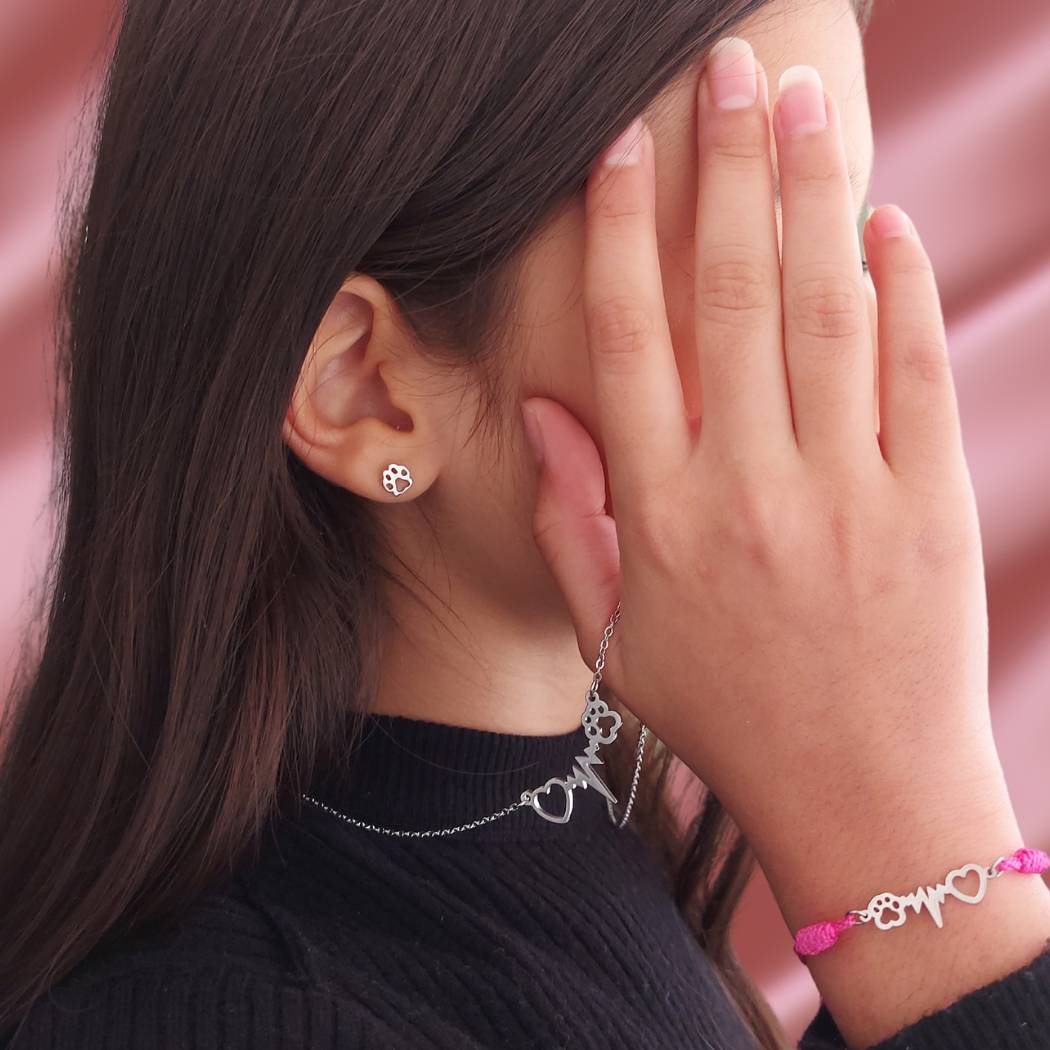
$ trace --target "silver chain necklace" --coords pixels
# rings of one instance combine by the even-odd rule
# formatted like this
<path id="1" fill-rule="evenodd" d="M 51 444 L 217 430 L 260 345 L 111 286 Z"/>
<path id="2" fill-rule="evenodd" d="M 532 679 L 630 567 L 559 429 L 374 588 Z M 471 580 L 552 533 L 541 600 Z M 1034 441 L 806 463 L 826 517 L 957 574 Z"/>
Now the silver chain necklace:
<path id="1" fill-rule="evenodd" d="M 578 787 L 592 787 L 605 798 L 610 820 L 619 828 L 625 827 L 635 800 L 648 728 L 641 724 L 636 750 L 634 771 L 624 814 L 618 820 L 613 807 L 618 800 L 592 767 L 603 764 L 597 754 L 598 746 L 610 744 L 615 740 L 622 725 L 622 719 L 618 712 L 612 711 L 598 693 L 609 640 L 622 608 L 618 603 L 603 633 L 592 681 L 587 693 L 581 721 L 589 742 L 583 753 L 575 758 L 573 768 L 568 776 L 551 778 L 541 787 L 523 791 L 517 801 L 494 813 L 457 826 L 420 831 L 383 828 L 351 817 L 308 795 L 302 795 L 304 799 L 328 813 L 356 827 L 393 836 L 422 838 L 446 836 L 479 827 L 505 816 L 522 807 L 530 807 L 543 818 L 554 823 L 567 823 L 573 810 L 573 791 Z M 541 801 L 556 789 L 561 790 L 564 799 L 561 810 L 549 811 Z M 599 723 L 608 719 L 611 725 L 604 730 Z"/>

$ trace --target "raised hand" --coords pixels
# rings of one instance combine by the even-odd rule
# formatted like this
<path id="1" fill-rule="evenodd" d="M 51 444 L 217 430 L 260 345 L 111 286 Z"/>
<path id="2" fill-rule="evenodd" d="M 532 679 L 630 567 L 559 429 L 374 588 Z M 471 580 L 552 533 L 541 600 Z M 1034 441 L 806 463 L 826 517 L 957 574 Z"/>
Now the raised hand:
<path id="1" fill-rule="evenodd" d="M 687 420 L 661 287 L 654 217 L 654 160 L 650 132 L 636 124 L 597 162 L 587 185 L 586 318 L 601 447 L 560 404 L 536 397 L 525 403 L 527 426 L 539 432 L 544 453 L 535 514 L 535 537 L 568 601 L 584 657 L 591 661 L 617 600 L 623 603 L 603 674 L 610 689 L 714 790 L 747 834 L 792 928 L 865 903 L 868 890 L 935 877 L 960 862 L 1008 853 L 1022 844 L 993 742 L 988 712 L 986 599 L 978 518 L 966 461 L 935 277 L 915 229 L 898 208 L 880 207 L 865 225 L 865 246 L 878 301 L 877 327 L 869 315 L 837 104 L 807 66 L 786 72 L 773 116 L 782 194 L 782 258 L 773 201 L 767 84 L 759 63 L 751 93 L 736 61 L 730 109 L 719 107 L 716 62 L 698 83 L 699 184 L 695 239 L 695 326 L 703 407 L 698 429 Z M 847 1037 L 872 1040 L 1029 960 L 1050 934 L 1050 894 L 1037 879 L 997 894 L 939 930 L 859 931 L 836 959 L 813 961 L 813 974 Z M 612 506 L 602 513 L 605 459 Z"/>

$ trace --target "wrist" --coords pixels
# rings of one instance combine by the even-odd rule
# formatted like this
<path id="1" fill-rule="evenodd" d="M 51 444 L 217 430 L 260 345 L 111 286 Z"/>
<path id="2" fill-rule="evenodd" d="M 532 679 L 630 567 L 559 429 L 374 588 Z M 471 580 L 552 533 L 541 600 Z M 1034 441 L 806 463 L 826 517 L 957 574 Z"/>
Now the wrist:
<path id="1" fill-rule="evenodd" d="M 1020 847 L 1042 845 L 1024 841 L 997 762 L 963 780 L 917 781 L 911 792 L 891 787 L 847 821 L 840 799 L 826 807 L 796 835 L 760 835 L 755 850 L 792 935 L 808 924 L 840 919 L 849 911 L 865 909 L 876 894 L 940 898 L 941 927 L 927 907 L 903 906 L 901 925 L 882 930 L 872 921 L 845 930 L 831 949 L 805 959 L 822 996 L 850 1045 L 870 1045 L 977 988 L 1022 967 L 1050 945 L 1050 890 L 1038 875 L 1009 873 L 987 882 L 984 898 L 975 903 L 937 892 L 951 871 L 972 863 L 987 867 Z M 964 895 L 977 894 L 979 873 L 973 872 L 956 883 Z"/>
<path id="2" fill-rule="evenodd" d="M 887 764 L 868 777 L 855 770 L 837 780 L 840 787 L 809 795 L 785 791 L 774 812 L 745 813 L 739 822 L 792 930 L 837 911 L 863 907 L 874 893 L 912 880 L 938 876 L 962 863 L 977 862 L 990 851 L 986 864 L 1024 844 L 999 760 L 993 748 L 954 763 L 951 769 L 937 769 L 929 763 Z"/>
<path id="3" fill-rule="evenodd" d="M 901 925 L 893 925 L 897 917 L 892 910 L 883 913 L 890 926 L 884 929 L 872 922 L 848 929 L 831 949 L 804 959 L 822 997 L 850 1046 L 870 1046 L 975 991 L 1027 966 L 1050 946 L 1050 890 L 1037 874 L 1007 873 L 986 883 L 987 894 L 975 904 L 940 895 L 949 865 L 962 868 L 964 863 L 991 864 L 994 858 L 968 854 L 946 863 L 929 879 L 914 878 L 910 888 L 919 892 L 905 900 L 932 899 L 943 907 L 939 926 L 925 909 L 900 908 Z M 959 885 L 964 893 L 977 895 L 980 884 L 972 871 Z M 885 890 L 903 895 L 906 881 L 885 883 Z"/>

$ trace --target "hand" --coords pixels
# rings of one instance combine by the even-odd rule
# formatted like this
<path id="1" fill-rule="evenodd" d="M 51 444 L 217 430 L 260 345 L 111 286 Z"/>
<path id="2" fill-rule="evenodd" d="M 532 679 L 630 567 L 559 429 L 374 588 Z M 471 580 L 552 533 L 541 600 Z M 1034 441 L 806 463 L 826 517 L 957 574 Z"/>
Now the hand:
<path id="1" fill-rule="evenodd" d="M 894 207 L 879 209 L 865 226 L 865 245 L 877 296 L 877 346 L 861 266 L 837 104 L 825 93 L 827 129 L 789 135 L 778 98 L 774 121 L 783 198 L 782 262 L 775 219 L 764 71 L 756 105 L 729 111 L 714 107 L 705 74 L 698 90 L 699 185 L 695 241 L 695 325 L 703 403 L 698 431 L 687 419 L 661 288 L 654 219 L 654 165 L 651 135 L 642 129 L 631 164 L 597 164 L 588 181 L 584 307 L 601 439 L 614 514 L 607 513 L 602 459 L 589 433 L 559 403 L 535 398 L 525 402 L 545 449 L 537 493 L 534 535 L 570 606 L 582 654 L 592 667 L 603 629 L 619 599 L 623 610 L 608 649 L 603 681 L 717 794 L 751 841 L 792 928 L 865 905 L 871 892 L 900 885 L 901 893 L 967 860 L 988 861 L 1021 845 L 992 739 L 988 710 L 986 601 L 978 517 L 966 461 L 935 278 L 921 242 Z M 857 983 L 841 989 L 841 966 L 822 988 L 857 1036 L 887 1033 L 908 1010 L 920 1010 L 953 984 L 908 999 L 902 986 L 899 1014 L 874 1013 L 871 998 L 848 1014 Z M 1000 972 L 1023 963 L 1031 937 L 1013 955 L 999 947 Z M 963 967 L 963 986 L 997 965 L 995 948 L 979 970 Z"/>
<path id="2" fill-rule="evenodd" d="M 935 280 L 917 236 L 879 237 L 879 220 L 896 218 L 887 208 L 866 224 L 866 248 L 878 295 L 881 430 L 876 432 L 873 402 L 875 357 L 837 107 L 827 95 L 828 130 L 792 139 L 776 120 L 783 203 L 783 264 L 779 260 L 766 106 L 720 111 L 711 104 L 703 78 L 698 99 L 699 177 L 695 264 L 695 324 L 702 389 L 702 417 L 698 435 L 687 420 L 662 296 L 655 235 L 653 149 L 647 129 L 637 138 L 638 164 L 595 167 L 587 186 L 586 318 L 596 402 L 615 518 L 603 515 L 604 473 L 591 437 L 560 404 L 538 398 L 525 403 L 542 428 L 547 454 L 538 489 L 535 536 L 569 602 L 584 657 L 593 664 L 602 630 L 619 598 L 623 612 L 610 643 L 604 678 L 620 699 L 694 769 L 759 841 L 767 830 L 805 823 L 818 799 L 826 818 L 849 824 L 867 795 L 891 778 L 912 784 L 916 767 L 941 776 L 989 746 L 986 605 L 978 517 L 965 459 Z"/>

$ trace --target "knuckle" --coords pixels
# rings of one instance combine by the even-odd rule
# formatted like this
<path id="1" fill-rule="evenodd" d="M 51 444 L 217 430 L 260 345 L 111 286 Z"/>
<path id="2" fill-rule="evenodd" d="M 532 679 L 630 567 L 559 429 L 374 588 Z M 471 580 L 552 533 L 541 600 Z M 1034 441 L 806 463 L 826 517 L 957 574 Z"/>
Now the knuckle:
<path id="1" fill-rule="evenodd" d="M 768 164 L 768 145 L 755 134 L 749 134 L 747 129 L 735 128 L 730 130 L 720 126 L 708 133 L 707 147 L 703 155 L 706 161 L 730 170 L 753 171 L 759 161 Z"/>
<path id="2" fill-rule="evenodd" d="M 531 523 L 533 538 L 539 548 L 545 552 L 557 550 L 556 540 L 560 531 L 561 523 L 560 517 L 543 509 L 542 506 L 538 506 Z"/>
<path id="3" fill-rule="evenodd" d="M 822 340 L 840 340 L 851 339 L 868 332 L 870 324 L 864 290 L 860 282 L 844 275 L 826 274 L 806 278 L 793 285 L 787 299 L 785 314 L 789 322 L 799 334 Z"/>
<path id="4" fill-rule="evenodd" d="M 910 376 L 923 382 L 940 384 L 951 378 L 951 367 L 945 339 L 936 333 L 918 333 L 902 341 L 896 357 Z"/>
<path id="5" fill-rule="evenodd" d="M 847 177 L 843 166 L 832 162 L 825 162 L 812 164 L 803 169 L 781 172 L 782 183 L 789 181 L 804 192 L 811 192 L 823 195 L 827 193 L 829 187 L 841 182 L 845 182 Z"/>
<path id="6" fill-rule="evenodd" d="M 633 222 L 646 214 L 646 206 L 632 194 L 620 192 L 598 193 L 591 207 L 591 216 L 603 223 L 613 225 L 619 225 L 628 222 Z"/>
<path id="7" fill-rule="evenodd" d="M 706 319 L 719 321 L 769 311 L 775 303 L 777 287 L 771 274 L 755 259 L 740 256 L 733 258 L 708 259 L 699 267 L 695 287 L 698 309 Z"/>
<path id="8" fill-rule="evenodd" d="M 654 320 L 642 304 L 635 298 L 625 295 L 608 296 L 587 309 L 587 326 L 591 343 L 597 353 L 614 357 L 630 356 L 639 350 L 654 331 Z"/>
<path id="9" fill-rule="evenodd" d="M 585 197 L 587 216 L 600 225 L 616 227 L 626 224 L 632 225 L 648 214 L 650 207 L 644 194 L 640 192 L 632 185 L 632 181 L 621 176 L 594 184 Z"/>
<path id="10" fill-rule="evenodd" d="M 908 254 L 903 258 L 891 261 L 892 271 L 898 277 L 921 279 L 929 278 L 933 274 L 932 264 L 928 257 L 923 253 L 919 255 L 914 254 L 914 247 L 908 244 Z M 904 240 L 904 238 L 894 238 L 893 240 Z"/>

